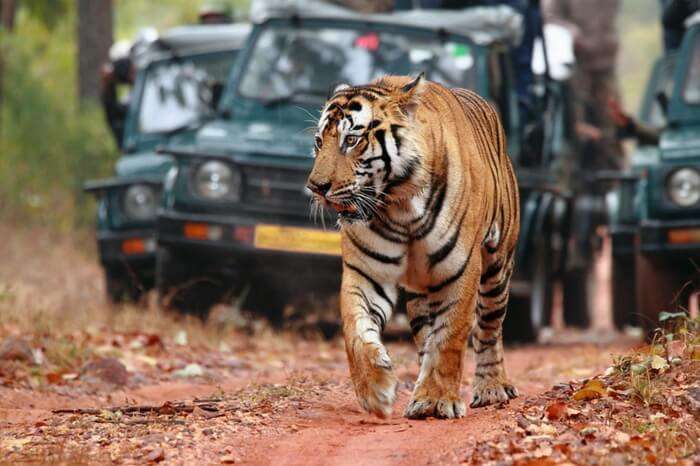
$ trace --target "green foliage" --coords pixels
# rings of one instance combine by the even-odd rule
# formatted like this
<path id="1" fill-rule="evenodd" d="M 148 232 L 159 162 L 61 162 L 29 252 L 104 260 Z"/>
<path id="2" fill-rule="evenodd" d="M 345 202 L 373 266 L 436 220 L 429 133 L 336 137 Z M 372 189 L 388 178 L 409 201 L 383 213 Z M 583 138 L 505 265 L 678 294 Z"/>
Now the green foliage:
<path id="1" fill-rule="evenodd" d="M 240 20 L 246 19 L 249 11 L 250 0 L 217 0 L 213 2 L 209 0 L 150 0 L 146 2 L 139 0 L 115 0 L 115 23 L 116 27 L 115 40 L 130 40 L 141 28 L 154 27 L 160 31 L 179 25 L 196 23 L 199 10 L 204 6 L 214 4 L 229 7 L 235 19 Z"/>
<path id="2" fill-rule="evenodd" d="M 22 0 L 21 6 L 24 7 L 29 15 L 38 20 L 48 29 L 54 29 L 67 12 L 70 10 L 70 4 L 69 0 L 53 0 L 49 1 L 45 0 Z"/>
<path id="3" fill-rule="evenodd" d="M 48 22 L 43 15 L 59 11 L 36 2 L 28 2 L 37 5 L 35 10 L 21 10 L 14 33 L 0 37 L 4 66 L 0 137 L 0 210 L 16 220 L 41 222 L 67 229 L 84 222 L 93 216 L 81 193 L 82 182 L 87 178 L 109 174 L 116 158 L 116 150 L 97 103 L 88 104 L 79 109 L 76 96 L 75 45 L 74 38 L 75 22 L 72 2 L 65 4 L 66 13 Z"/>
<path id="4" fill-rule="evenodd" d="M 64 229 L 91 223 L 94 218 L 94 204 L 91 197 L 82 193 L 82 184 L 88 179 L 112 175 L 118 152 L 98 102 L 77 105 L 76 9 L 74 0 L 21 0 L 14 33 L 0 34 L 0 55 L 3 61 L 3 86 L 0 113 L 0 212 L 4 217 L 23 222 L 37 222 Z M 208 0 L 113 0 L 115 24 L 115 39 L 131 39 L 143 27 L 154 27 L 161 31 L 180 24 L 197 22 L 197 13 Z M 249 0 L 222 0 L 231 7 L 236 18 L 242 18 L 248 10 Z"/>

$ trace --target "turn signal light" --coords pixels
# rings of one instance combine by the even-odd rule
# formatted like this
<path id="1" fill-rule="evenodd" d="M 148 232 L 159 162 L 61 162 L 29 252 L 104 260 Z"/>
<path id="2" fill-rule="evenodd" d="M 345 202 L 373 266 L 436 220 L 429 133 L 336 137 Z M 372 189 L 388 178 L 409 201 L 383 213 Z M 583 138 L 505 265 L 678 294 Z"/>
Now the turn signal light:
<path id="1" fill-rule="evenodd" d="M 680 229 L 676 230 L 668 230 L 668 239 L 669 243 L 674 244 L 683 244 L 700 243 L 700 229 Z"/>
<path id="2" fill-rule="evenodd" d="M 129 255 L 141 254 L 155 251 L 155 243 L 154 239 L 149 238 L 145 239 L 141 238 L 134 238 L 132 239 L 128 239 L 123 241 L 121 245 L 121 249 L 124 254 Z"/>
<path id="3" fill-rule="evenodd" d="M 206 240 L 220 240 L 223 232 L 222 227 L 214 225 L 210 225 L 202 223 L 186 223 L 184 226 L 184 236 L 189 239 Z"/>

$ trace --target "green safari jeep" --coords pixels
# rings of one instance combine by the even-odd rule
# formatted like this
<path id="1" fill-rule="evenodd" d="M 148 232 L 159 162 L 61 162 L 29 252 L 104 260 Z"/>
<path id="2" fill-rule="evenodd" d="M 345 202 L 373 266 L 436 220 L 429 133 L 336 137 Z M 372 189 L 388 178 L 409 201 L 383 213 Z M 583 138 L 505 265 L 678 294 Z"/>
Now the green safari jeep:
<path id="1" fill-rule="evenodd" d="M 641 122 L 656 128 L 660 135 L 658 144 L 642 144 L 633 154 L 630 172 L 616 176 L 620 182 L 609 203 L 611 233 L 613 241 L 613 299 L 615 323 L 619 327 L 626 325 L 641 325 L 648 333 L 656 327 L 659 312 L 687 309 L 689 296 L 696 290 L 700 252 L 700 25 L 694 25 L 687 32 L 679 52 L 661 58 L 654 67 L 642 107 Z"/>
<path id="2" fill-rule="evenodd" d="M 524 304 L 507 319 L 521 339 L 534 339 L 539 328 L 549 324 L 544 306 L 551 306 L 551 284 L 560 266 L 561 251 L 551 249 L 569 243 L 564 223 L 566 204 L 557 185 L 563 171 L 561 159 L 570 155 L 571 120 L 563 114 L 561 102 L 533 113 L 547 116 L 527 132 L 520 116 L 511 61 L 511 41 L 521 25 L 505 12 L 500 25 L 485 21 L 478 8 L 469 12 L 423 11 L 362 16 L 338 10 L 276 14 L 256 24 L 247 45 L 236 64 L 220 107 L 222 117 L 203 126 L 191 144 L 172 144 L 162 151 L 174 157 L 177 164 L 166 180 L 158 222 L 157 287 L 166 304 L 184 311 L 206 316 L 209 306 L 234 294 L 247 294 L 247 306 L 278 318 L 289 298 L 315 289 L 337 293 L 341 277 L 340 238 L 334 227 L 336 218 L 325 213 L 315 219 L 309 214 L 311 195 L 304 186 L 312 164 L 313 128 L 330 89 L 337 83 L 361 84 L 386 74 L 415 75 L 424 71 L 427 78 L 450 87 L 467 87 L 488 98 L 499 109 L 508 137 L 509 150 L 522 184 L 524 234 L 513 293 L 521 297 L 514 305 Z M 533 274 L 540 252 L 547 263 Z M 557 100 L 555 91 L 547 92 L 552 103 Z"/>
<path id="3" fill-rule="evenodd" d="M 136 69 L 136 77 L 130 100 L 124 128 L 123 141 L 116 141 L 124 151 L 116 164 L 114 178 L 86 182 L 85 190 L 98 196 L 97 227 L 97 240 L 101 264 L 104 270 L 108 296 L 114 303 L 126 300 L 136 301 L 154 285 L 156 239 L 156 210 L 158 206 L 163 178 L 172 165 L 171 158 L 156 154 L 155 147 L 165 144 L 192 140 L 197 125 L 214 115 L 218 98 L 231 70 L 232 65 L 250 30 L 250 25 L 202 25 L 178 27 L 168 31 L 142 48 L 133 59 Z"/>

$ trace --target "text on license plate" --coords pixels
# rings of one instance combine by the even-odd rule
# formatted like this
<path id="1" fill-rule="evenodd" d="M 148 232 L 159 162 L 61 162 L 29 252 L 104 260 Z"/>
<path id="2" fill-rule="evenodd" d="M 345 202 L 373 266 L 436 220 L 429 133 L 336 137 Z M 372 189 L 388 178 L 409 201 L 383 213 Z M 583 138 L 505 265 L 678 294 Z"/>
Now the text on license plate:
<path id="1" fill-rule="evenodd" d="M 255 229 L 254 244 L 256 248 L 293 252 L 332 255 L 341 255 L 341 238 L 339 232 L 332 232 L 313 229 L 273 225 L 257 225 Z"/>

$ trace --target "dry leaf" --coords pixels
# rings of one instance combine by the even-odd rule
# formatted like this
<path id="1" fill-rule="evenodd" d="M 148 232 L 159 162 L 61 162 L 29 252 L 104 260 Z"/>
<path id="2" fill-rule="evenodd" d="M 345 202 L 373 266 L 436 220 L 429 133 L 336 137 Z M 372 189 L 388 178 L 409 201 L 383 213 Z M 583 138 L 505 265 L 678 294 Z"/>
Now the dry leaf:
<path id="1" fill-rule="evenodd" d="M 50 384 L 58 384 L 64 381 L 62 374 L 53 372 L 51 373 L 47 373 L 46 376 L 47 382 Z"/>
<path id="2" fill-rule="evenodd" d="M 547 417 L 550 421 L 554 421 L 559 420 L 567 416 L 567 405 L 562 402 L 555 402 L 546 407 L 546 411 Z"/>
<path id="3" fill-rule="evenodd" d="M 651 359 L 651 365 L 652 369 L 656 370 L 663 371 L 669 368 L 669 364 L 668 363 L 665 359 L 658 355 L 653 355 Z"/>
<path id="4" fill-rule="evenodd" d="M 514 462 L 514 466 L 553 466 L 557 464 L 555 461 L 549 458 L 538 458 L 534 459 L 522 460 Z"/>
<path id="5" fill-rule="evenodd" d="M 587 400 L 591 400 L 603 397 L 607 394 L 606 390 L 602 382 L 598 379 L 591 379 L 579 390 L 573 395 L 573 399 L 577 401 Z"/>
<path id="6" fill-rule="evenodd" d="M 617 431 L 613 436 L 614 440 L 621 444 L 625 444 L 629 442 L 631 438 L 629 434 L 619 431 Z"/>
<path id="7" fill-rule="evenodd" d="M 163 449 L 158 447 L 153 450 L 147 455 L 146 460 L 149 462 L 159 462 L 164 460 L 164 453 Z"/>
<path id="8" fill-rule="evenodd" d="M 695 345 L 692 350 L 691 352 L 690 359 L 693 360 L 700 360 L 700 345 Z"/>

